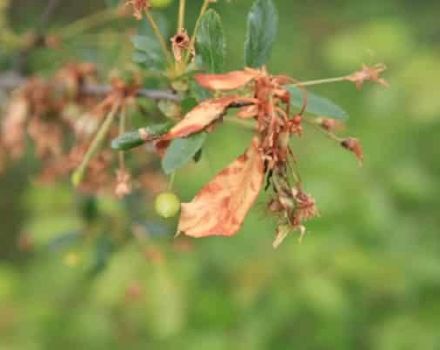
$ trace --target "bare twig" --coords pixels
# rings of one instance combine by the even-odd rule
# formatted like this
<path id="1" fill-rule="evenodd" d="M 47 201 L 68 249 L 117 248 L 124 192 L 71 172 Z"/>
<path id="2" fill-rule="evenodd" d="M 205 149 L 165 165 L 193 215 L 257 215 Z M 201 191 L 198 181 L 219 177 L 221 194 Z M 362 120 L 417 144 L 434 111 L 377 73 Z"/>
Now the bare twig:
<path id="1" fill-rule="evenodd" d="M 48 0 L 47 6 L 41 15 L 40 20 L 40 31 L 45 31 L 56 8 L 59 4 L 61 0 Z"/>
<path id="2" fill-rule="evenodd" d="M 160 99 L 177 101 L 181 98 L 170 90 L 146 89 L 139 89 L 137 93 L 137 97 L 142 97 L 154 100 L 162 100 Z M 5 90 L 13 90 L 22 86 L 26 83 L 26 79 L 18 75 L 14 74 L 5 74 L 0 76 L 0 89 Z M 110 93 L 113 89 L 113 87 L 109 85 L 98 85 L 86 84 L 81 87 L 80 91 L 82 94 L 94 96 L 104 96 Z M 62 85 L 58 88 L 62 89 Z"/>

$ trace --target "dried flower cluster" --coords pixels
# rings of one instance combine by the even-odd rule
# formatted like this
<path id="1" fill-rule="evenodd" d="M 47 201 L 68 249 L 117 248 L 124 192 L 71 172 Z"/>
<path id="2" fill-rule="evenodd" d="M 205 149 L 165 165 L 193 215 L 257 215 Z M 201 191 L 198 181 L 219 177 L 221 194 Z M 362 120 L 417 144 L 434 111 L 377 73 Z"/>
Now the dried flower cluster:
<path id="1" fill-rule="evenodd" d="M 40 160 L 40 169 L 39 180 L 45 183 L 67 178 L 73 171 L 82 165 L 96 134 L 110 113 L 116 114 L 135 104 L 134 97 L 139 88 L 139 82 L 135 80 L 128 84 L 118 78 L 112 80 L 111 90 L 103 100 L 98 96 L 88 93 L 83 88 L 97 81 L 96 69 L 94 65 L 86 63 L 68 65 L 55 74 L 54 78 L 48 81 L 37 78 L 29 78 L 25 84 L 13 93 L 5 110 L 0 129 L 0 169 L 5 167 L 7 163 L 22 158 L 29 140 L 35 149 L 35 156 Z M 121 198 L 131 192 L 132 186 L 131 176 L 124 164 L 119 164 L 119 169 L 114 172 L 115 156 L 111 149 L 104 147 L 96 150 L 85 166 L 83 180 L 78 184 L 80 190 L 93 193 L 114 189 L 116 195 Z M 102 143 L 108 143 L 120 132 L 116 124 L 112 123 Z"/>
<path id="2" fill-rule="evenodd" d="M 138 20 L 142 20 L 144 12 L 150 9 L 151 7 L 150 0 L 127 0 L 126 4 L 133 7 L 133 13 L 134 17 Z"/>

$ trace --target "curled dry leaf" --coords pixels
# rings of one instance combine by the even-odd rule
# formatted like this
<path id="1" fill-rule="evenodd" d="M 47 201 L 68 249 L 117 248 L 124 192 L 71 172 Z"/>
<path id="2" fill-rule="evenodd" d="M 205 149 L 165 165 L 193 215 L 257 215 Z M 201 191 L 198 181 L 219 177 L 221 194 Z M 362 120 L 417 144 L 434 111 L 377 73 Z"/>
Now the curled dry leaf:
<path id="1" fill-rule="evenodd" d="M 236 233 L 240 228 L 246 215 L 256 199 L 261 189 L 264 177 L 264 167 L 261 153 L 259 149 L 260 143 L 257 137 L 253 141 L 247 152 L 238 158 L 230 165 L 219 173 L 211 182 L 206 185 L 190 203 L 183 203 L 181 209 L 181 215 L 177 232 L 181 232 L 189 236 L 198 238 L 202 237 L 219 235 L 222 236 L 230 236 Z"/>
<path id="2" fill-rule="evenodd" d="M 192 110 L 163 137 L 162 140 L 168 140 L 176 138 L 182 138 L 201 131 L 223 116 L 226 113 L 227 109 L 233 105 L 250 103 L 254 100 L 248 98 L 244 98 L 237 96 L 228 96 L 220 98 L 206 100 Z"/>
<path id="3" fill-rule="evenodd" d="M 260 73 L 259 71 L 248 69 L 240 71 L 234 71 L 224 74 L 199 74 L 195 76 L 195 78 L 198 84 L 203 87 L 212 90 L 224 90 L 222 91 L 232 90 L 240 88 L 244 86 L 257 77 Z"/>

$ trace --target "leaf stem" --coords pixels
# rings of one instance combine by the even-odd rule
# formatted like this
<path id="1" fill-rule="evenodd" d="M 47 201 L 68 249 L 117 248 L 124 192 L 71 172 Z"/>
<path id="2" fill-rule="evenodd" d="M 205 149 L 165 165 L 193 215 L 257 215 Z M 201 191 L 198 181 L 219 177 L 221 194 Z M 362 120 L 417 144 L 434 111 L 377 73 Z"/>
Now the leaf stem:
<path id="1" fill-rule="evenodd" d="M 344 140 L 333 133 L 326 130 L 321 127 L 313 121 L 312 121 L 305 118 L 302 120 L 309 125 L 310 125 L 322 133 L 330 139 L 339 143 L 340 143 Z"/>
<path id="2" fill-rule="evenodd" d="M 344 81 L 346 80 L 346 76 L 342 77 L 338 77 L 325 79 L 314 80 L 302 82 L 299 82 L 291 85 L 298 87 L 302 87 L 319 85 L 323 84 L 334 83 Z"/>
<path id="3" fill-rule="evenodd" d="M 119 118 L 119 135 L 125 134 L 127 117 L 126 108 L 125 104 L 121 105 L 121 110 Z M 119 155 L 119 164 L 120 170 L 124 170 L 125 168 L 125 152 L 121 151 L 120 151 L 118 155 Z"/>
<path id="4" fill-rule="evenodd" d="M 120 107 L 120 101 L 118 100 L 113 106 L 111 110 L 107 115 L 105 119 L 100 128 L 96 134 L 85 155 L 81 163 L 72 175 L 71 180 L 74 186 L 77 187 L 81 183 L 83 179 L 88 165 L 92 158 L 95 156 L 105 139 L 115 118 L 116 114 Z"/>
<path id="5" fill-rule="evenodd" d="M 168 191 L 171 191 L 173 187 L 176 175 L 176 171 L 175 171 L 171 173 L 168 185 Z"/>
<path id="6" fill-rule="evenodd" d="M 165 58 L 171 63 L 173 60 L 171 55 L 169 51 L 165 40 L 157 24 L 152 15 L 150 10 L 145 10 L 147 20 L 149 23 L 161 47 L 161 49 Z"/>
<path id="7" fill-rule="evenodd" d="M 201 23 L 201 20 L 203 16 L 207 10 L 209 6 L 209 4 L 213 1 L 211 0 L 204 0 L 204 2 L 201 8 L 199 16 L 197 19 L 194 29 L 191 39 L 190 43 L 190 47 L 194 47 L 194 46 L 196 39 L 197 33 Z"/>
<path id="8" fill-rule="evenodd" d="M 178 21 L 177 32 L 179 32 L 184 29 L 185 21 L 185 14 L 186 4 L 186 0 L 180 0 L 179 2 L 179 6 Z"/>

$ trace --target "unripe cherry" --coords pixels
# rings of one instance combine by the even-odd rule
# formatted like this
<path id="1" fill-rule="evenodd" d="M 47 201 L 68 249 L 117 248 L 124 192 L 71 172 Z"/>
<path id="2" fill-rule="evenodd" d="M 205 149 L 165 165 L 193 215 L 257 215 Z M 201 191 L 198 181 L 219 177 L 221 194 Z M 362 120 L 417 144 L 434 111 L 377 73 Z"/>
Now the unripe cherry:
<path id="1" fill-rule="evenodd" d="M 163 192 L 158 195 L 155 200 L 155 207 L 156 213 L 160 216 L 164 218 L 170 218 L 176 216 L 180 210 L 180 200 L 174 193 L 170 192 Z"/>
<path id="2" fill-rule="evenodd" d="M 163 8 L 168 6 L 174 1 L 172 0 L 151 0 L 151 4 L 153 8 Z"/>

